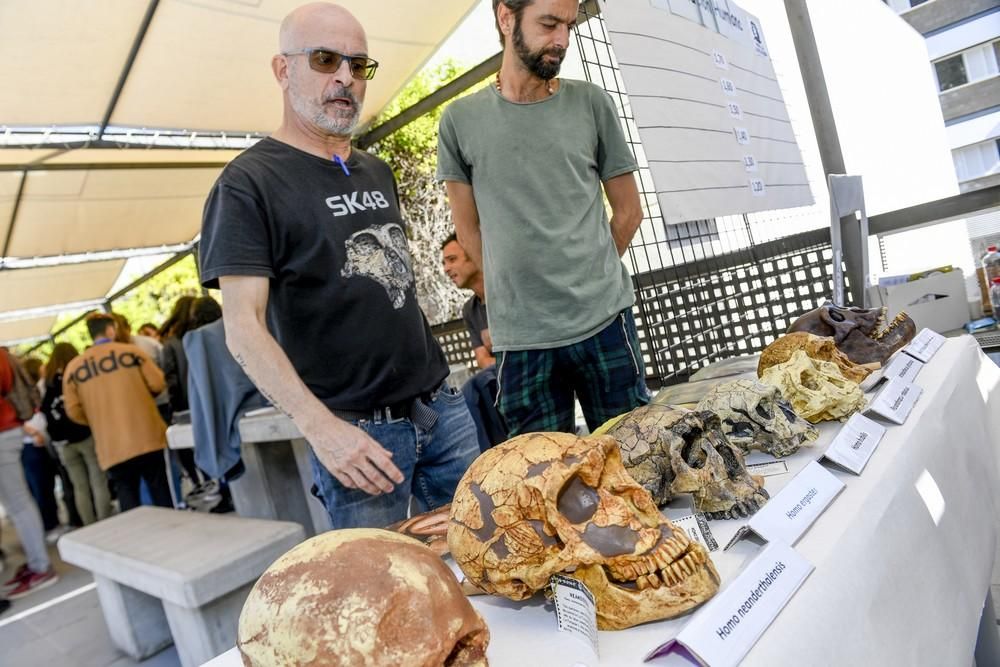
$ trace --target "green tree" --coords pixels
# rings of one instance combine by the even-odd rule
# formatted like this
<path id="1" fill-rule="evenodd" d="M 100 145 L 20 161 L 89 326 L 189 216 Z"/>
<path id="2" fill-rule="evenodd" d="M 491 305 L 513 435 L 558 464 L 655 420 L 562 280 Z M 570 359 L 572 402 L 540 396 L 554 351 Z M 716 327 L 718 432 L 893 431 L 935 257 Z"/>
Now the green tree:
<path id="1" fill-rule="evenodd" d="M 438 124 L 444 107 L 440 106 L 423 115 L 371 146 L 369 150 L 383 159 L 392 167 L 398 183 L 400 203 L 409 226 L 410 246 L 413 261 L 418 301 L 432 325 L 460 318 L 462 305 L 469 295 L 457 289 L 442 271 L 440 245 L 447 236 L 454 231 L 444 188 L 436 179 Z M 453 61 L 447 61 L 439 66 L 421 71 L 379 116 L 372 126 L 377 126 L 424 98 L 465 70 Z"/>

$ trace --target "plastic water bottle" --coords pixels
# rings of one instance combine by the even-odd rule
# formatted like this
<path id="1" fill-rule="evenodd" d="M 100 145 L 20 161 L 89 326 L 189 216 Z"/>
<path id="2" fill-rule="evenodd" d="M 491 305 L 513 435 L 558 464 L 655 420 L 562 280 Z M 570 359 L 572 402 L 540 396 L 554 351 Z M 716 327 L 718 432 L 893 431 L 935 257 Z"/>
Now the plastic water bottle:
<path id="1" fill-rule="evenodd" d="M 984 279 L 987 286 L 991 287 L 993 283 L 993 279 L 1000 276 L 1000 254 L 996 245 L 992 245 L 987 248 L 987 253 L 981 258 L 981 263 L 984 273 Z"/>
<path id="2" fill-rule="evenodd" d="M 993 279 L 989 295 L 994 319 L 1000 324 L 1000 276 L 993 278 Z"/>

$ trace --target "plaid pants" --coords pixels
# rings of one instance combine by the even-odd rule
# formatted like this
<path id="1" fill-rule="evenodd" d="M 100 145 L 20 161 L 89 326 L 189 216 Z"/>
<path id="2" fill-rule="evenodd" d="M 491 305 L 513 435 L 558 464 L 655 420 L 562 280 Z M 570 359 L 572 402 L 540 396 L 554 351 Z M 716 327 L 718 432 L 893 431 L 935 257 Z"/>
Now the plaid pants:
<path id="1" fill-rule="evenodd" d="M 559 431 L 574 432 L 574 394 L 580 402 L 588 427 L 592 431 L 609 419 L 648 403 L 650 398 L 644 377 L 644 367 L 633 316 L 630 310 L 624 310 L 602 330 L 589 338 L 573 344 L 551 349 L 498 352 L 499 409 L 508 426 L 510 436 L 531 432 Z"/>

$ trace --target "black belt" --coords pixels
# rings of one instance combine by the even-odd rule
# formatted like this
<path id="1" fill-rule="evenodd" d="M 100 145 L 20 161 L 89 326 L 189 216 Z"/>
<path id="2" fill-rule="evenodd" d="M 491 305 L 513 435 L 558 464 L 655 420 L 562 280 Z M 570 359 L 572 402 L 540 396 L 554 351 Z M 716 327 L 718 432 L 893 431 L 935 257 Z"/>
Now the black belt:
<path id="1" fill-rule="evenodd" d="M 408 419 L 425 428 L 432 428 L 437 418 L 437 413 L 427 405 L 436 397 L 437 391 L 432 392 L 426 392 L 416 397 L 385 406 L 378 407 L 366 410 L 348 410 L 332 408 L 331 412 L 336 416 L 347 421 L 355 421 L 368 420 L 378 422 L 393 422 Z"/>

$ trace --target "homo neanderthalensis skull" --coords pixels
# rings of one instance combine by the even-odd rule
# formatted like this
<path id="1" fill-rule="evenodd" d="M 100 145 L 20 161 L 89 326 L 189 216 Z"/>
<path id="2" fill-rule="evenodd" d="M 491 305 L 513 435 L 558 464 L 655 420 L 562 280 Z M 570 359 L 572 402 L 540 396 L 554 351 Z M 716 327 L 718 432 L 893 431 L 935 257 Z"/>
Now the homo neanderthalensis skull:
<path id="1" fill-rule="evenodd" d="M 859 384 L 876 368 L 877 364 L 862 365 L 853 363 L 846 355 L 838 349 L 832 337 L 822 337 L 806 332 L 793 332 L 780 337 L 762 351 L 758 364 L 757 373 L 759 378 L 771 366 L 788 361 L 796 350 L 803 350 L 811 359 L 833 362 L 839 367 L 844 377 Z"/>
<path id="2" fill-rule="evenodd" d="M 489 593 L 521 601 L 548 587 L 551 575 L 562 572 L 583 581 L 595 596 L 599 628 L 607 630 L 627 628 L 648 621 L 674 617 L 704 602 L 718 590 L 719 578 L 706 550 L 692 541 L 661 514 L 649 494 L 630 477 L 622 465 L 617 442 L 610 436 L 583 438 L 564 433 L 530 433 L 515 437 L 483 453 L 466 472 L 454 495 L 448 538 L 450 552 L 470 582 Z"/>
<path id="3" fill-rule="evenodd" d="M 884 364 L 893 353 L 911 341 L 916 333 L 915 322 L 904 313 L 900 313 L 885 327 L 886 307 L 868 309 L 852 307 L 848 308 L 838 306 L 828 301 L 822 306 L 799 317 L 788 329 L 789 333 L 802 331 L 825 337 L 833 337 L 838 349 L 845 353 L 851 361 L 857 364 L 879 363 Z"/>
<path id="4" fill-rule="evenodd" d="M 750 379 L 739 379 L 716 386 L 698 402 L 698 409 L 714 412 L 720 419 L 722 431 L 727 441 L 747 454 L 752 450 L 759 450 L 780 458 L 794 453 L 803 445 L 807 445 L 818 438 L 818 431 L 801 417 L 775 386 Z"/>
<path id="5" fill-rule="evenodd" d="M 608 432 L 619 444 L 623 462 L 630 475 L 651 494 L 655 502 L 662 506 L 679 493 L 692 493 L 696 510 L 714 519 L 746 517 L 755 513 L 769 498 L 763 486 L 748 473 L 741 453 L 729 444 L 721 433 L 719 419 L 714 413 L 706 411 L 692 411 L 681 407 L 652 404 L 635 409 L 616 422 Z"/>
<path id="6" fill-rule="evenodd" d="M 775 386 L 790 402 L 796 413 L 812 423 L 831 420 L 842 420 L 865 407 L 866 401 L 858 384 L 845 379 L 835 363 L 810 359 L 804 351 L 798 350 L 787 362 L 773 366 L 766 371 L 761 381 Z"/>
<path id="7" fill-rule="evenodd" d="M 392 667 L 402 665 L 428 667 L 485 667 L 489 632 L 481 617 L 470 605 L 454 575 L 441 559 L 418 541 L 390 531 L 371 529 L 333 530 L 303 542 L 279 558 L 264 573 L 250 592 L 240 615 L 237 644 L 246 667 L 272 667 L 280 665 L 302 665 Z"/>

